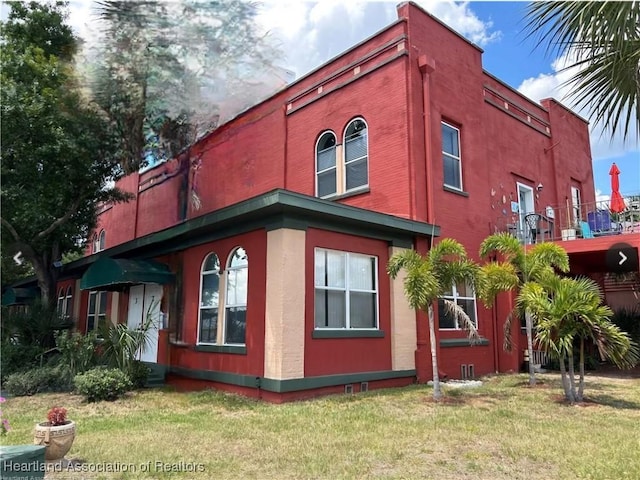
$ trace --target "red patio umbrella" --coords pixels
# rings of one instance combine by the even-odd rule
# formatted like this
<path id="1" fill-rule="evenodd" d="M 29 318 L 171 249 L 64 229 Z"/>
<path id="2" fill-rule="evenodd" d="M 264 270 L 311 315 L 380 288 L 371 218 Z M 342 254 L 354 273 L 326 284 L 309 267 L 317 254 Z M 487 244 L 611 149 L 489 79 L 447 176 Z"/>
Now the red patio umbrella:
<path id="1" fill-rule="evenodd" d="M 611 212 L 615 213 L 619 213 L 623 211 L 626 207 L 623 199 L 619 191 L 619 177 L 620 171 L 615 163 L 613 163 L 609 173 L 611 177 L 611 185 L 612 191 L 610 203 L 610 208 Z"/>

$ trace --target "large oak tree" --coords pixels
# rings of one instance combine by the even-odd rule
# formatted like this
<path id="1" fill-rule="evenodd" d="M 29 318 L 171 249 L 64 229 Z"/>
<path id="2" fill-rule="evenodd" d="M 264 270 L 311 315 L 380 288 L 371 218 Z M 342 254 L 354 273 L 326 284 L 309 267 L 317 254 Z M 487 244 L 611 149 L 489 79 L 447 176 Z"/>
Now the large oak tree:
<path id="1" fill-rule="evenodd" d="M 78 43 L 70 27 L 65 22 L 65 3 L 48 4 L 11 2 L 8 19 L 0 24 L 2 45 L 0 54 L 2 127 L 1 132 L 2 214 L 1 218 L 3 250 L 20 251 L 33 268 L 43 299 L 51 304 L 55 302 L 55 291 L 59 262 L 64 252 L 80 248 L 96 223 L 98 202 L 121 201 L 127 199 L 124 193 L 108 185 L 121 171 L 118 162 L 117 141 L 108 119 L 81 96 L 71 62 Z"/>

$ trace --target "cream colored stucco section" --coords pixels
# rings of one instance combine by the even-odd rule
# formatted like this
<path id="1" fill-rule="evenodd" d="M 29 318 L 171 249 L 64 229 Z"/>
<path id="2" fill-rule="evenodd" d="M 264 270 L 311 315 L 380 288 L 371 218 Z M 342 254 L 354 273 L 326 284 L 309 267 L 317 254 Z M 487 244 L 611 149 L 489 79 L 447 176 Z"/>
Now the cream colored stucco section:
<path id="1" fill-rule="evenodd" d="M 120 295 L 119 292 L 112 292 L 111 301 L 111 309 L 110 318 L 111 322 L 115 325 L 117 325 L 119 320 L 118 318 L 119 306 L 119 299 Z"/>
<path id="2" fill-rule="evenodd" d="M 415 369 L 415 351 L 417 347 L 416 320 L 416 315 L 414 310 L 410 306 L 404 295 L 403 282 L 406 275 L 402 270 L 395 279 L 390 279 L 391 319 L 391 332 L 392 366 L 392 370 L 408 370 Z M 390 247 L 389 251 L 390 257 L 396 253 L 406 250 L 399 247 Z"/>
<path id="3" fill-rule="evenodd" d="M 264 377 L 278 380 L 304 377 L 304 369 L 305 279 L 305 231 L 283 228 L 267 232 L 266 314 L 265 319 L 265 350 Z"/>

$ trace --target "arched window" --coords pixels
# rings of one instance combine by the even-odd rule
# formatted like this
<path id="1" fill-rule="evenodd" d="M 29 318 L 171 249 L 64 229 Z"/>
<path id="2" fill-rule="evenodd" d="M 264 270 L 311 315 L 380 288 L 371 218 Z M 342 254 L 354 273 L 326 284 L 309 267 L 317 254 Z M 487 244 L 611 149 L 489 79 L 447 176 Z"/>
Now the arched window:
<path id="1" fill-rule="evenodd" d="M 66 295 L 64 305 L 64 315 L 68 318 L 70 318 L 72 313 L 73 301 L 72 302 L 73 294 L 73 289 L 70 285 L 66 291 Z"/>
<path id="2" fill-rule="evenodd" d="M 97 251 L 101 251 L 105 250 L 106 246 L 106 234 L 105 230 L 101 230 L 100 234 L 99 235 L 99 250 Z"/>
<path id="3" fill-rule="evenodd" d="M 220 264 L 218 256 L 214 253 L 210 253 L 205 259 L 202 265 L 201 274 L 201 287 L 200 292 L 199 315 L 198 343 L 213 344 L 217 343 L 218 316 L 220 276 Z"/>
<path id="4" fill-rule="evenodd" d="M 59 291 L 58 295 L 57 306 L 57 313 L 60 315 L 64 315 L 65 311 L 65 305 L 64 307 L 65 297 L 65 292 L 63 288 L 62 287 Z"/>
<path id="5" fill-rule="evenodd" d="M 363 118 L 356 118 L 347 125 L 344 136 L 345 189 L 347 192 L 356 188 L 368 185 L 368 144 L 367 125 Z"/>
<path id="6" fill-rule="evenodd" d="M 92 253 L 96 253 L 99 252 L 99 239 L 97 234 L 94 234 L 92 238 Z"/>
<path id="7" fill-rule="evenodd" d="M 328 131 L 322 134 L 319 138 L 316 144 L 316 191 L 318 197 L 323 197 L 335 194 L 337 190 L 336 161 L 336 138 L 333 132 Z"/>
<path id="8" fill-rule="evenodd" d="M 226 344 L 245 344 L 246 319 L 248 280 L 248 259 L 244 248 L 239 247 L 234 250 L 229 259 L 226 275 L 226 295 L 224 339 Z"/>

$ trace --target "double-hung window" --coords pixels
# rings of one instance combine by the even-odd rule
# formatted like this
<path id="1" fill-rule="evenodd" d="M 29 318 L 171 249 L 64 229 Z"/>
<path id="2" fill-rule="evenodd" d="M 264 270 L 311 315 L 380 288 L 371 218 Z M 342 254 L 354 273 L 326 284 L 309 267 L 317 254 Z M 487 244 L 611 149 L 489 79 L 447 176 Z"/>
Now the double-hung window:
<path id="1" fill-rule="evenodd" d="M 377 257 L 367 255 L 315 248 L 315 329 L 378 329 L 378 292 Z"/>
<path id="2" fill-rule="evenodd" d="M 318 197 L 324 197 L 332 195 L 336 193 L 337 189 L 336 154 L 336 138 L 333 132 L 325 132 L 319 139 L 316 146 L 316 189 Z"/>
<path id="3" fill-rule="evenodd" d="M 343 143 L 339 145 L 336 135 L 330 131 L 323 132 L 318 139 L 315 152 L 316 162 L 316 196 L 321 197 L 328 197 L 353 192 L 357 192 L 368 186 L 368 126 L 363 118 L 355 118 L 349 122 L 344 130 Z"/>
<path id="4" fill-rule="evenodd" d="M 201 274 L 201 288 L 199 314 L 199 319 L 198 342 L 201 343 L 213 344 L 217 343 L 218 317 L 219 298 L 220 276 L 220 265 L 218 257 L 215 253 L 210 253 L 203 263 Z"/>
<path id="5" fill-rule="evenodd" d="M 444 185 L 453 189 L 463 191 L 462 180 L 462 171 L 460 149 L 460 130 L 452 125 L 442 122 L 442 147 L 444 178 Z"/>
<path id="6" fill-rule="evenodd" d="M 107 291 L 89 291 L 89 297 L 87 319 L 87 332 L 99 330 L 100 326 L 104 324 L 106 320 L 107 300 Z"/>
<path id="7" fill-rule="evenodd" d="M 463 309 L 470 319 L 473 324 L 477 327 L 476 298 L 472 287 L 468 283 L 461 282 L 452 286 L 438 301 L 439 329 L 462 329 L 463 325 L 459 322 L 457 318 L 449 312 L 445 305 L 445 299 L 453 302 Z"/>
<path id="8" fill-rule="evenodd" d="M 201 281 L 199 311 L 198 344 L 211 345 L 222 343 L 226 345 L 245 345 L 248 280 L 248 257 L 243 247 L 237 247 L 229 258 L 226 270 L 221 273 L 219 258 L 215 253 L 210 253 L 204 260 L 201 271 Z"/>
<path id="9" fill-rule="evenodd" d="M 359 118 L 350 122 L 345 132 L 344 141 L 345 192 L 347 192 L 368 185 L 368 142 L 367 125 L 363 119 Z"/>

